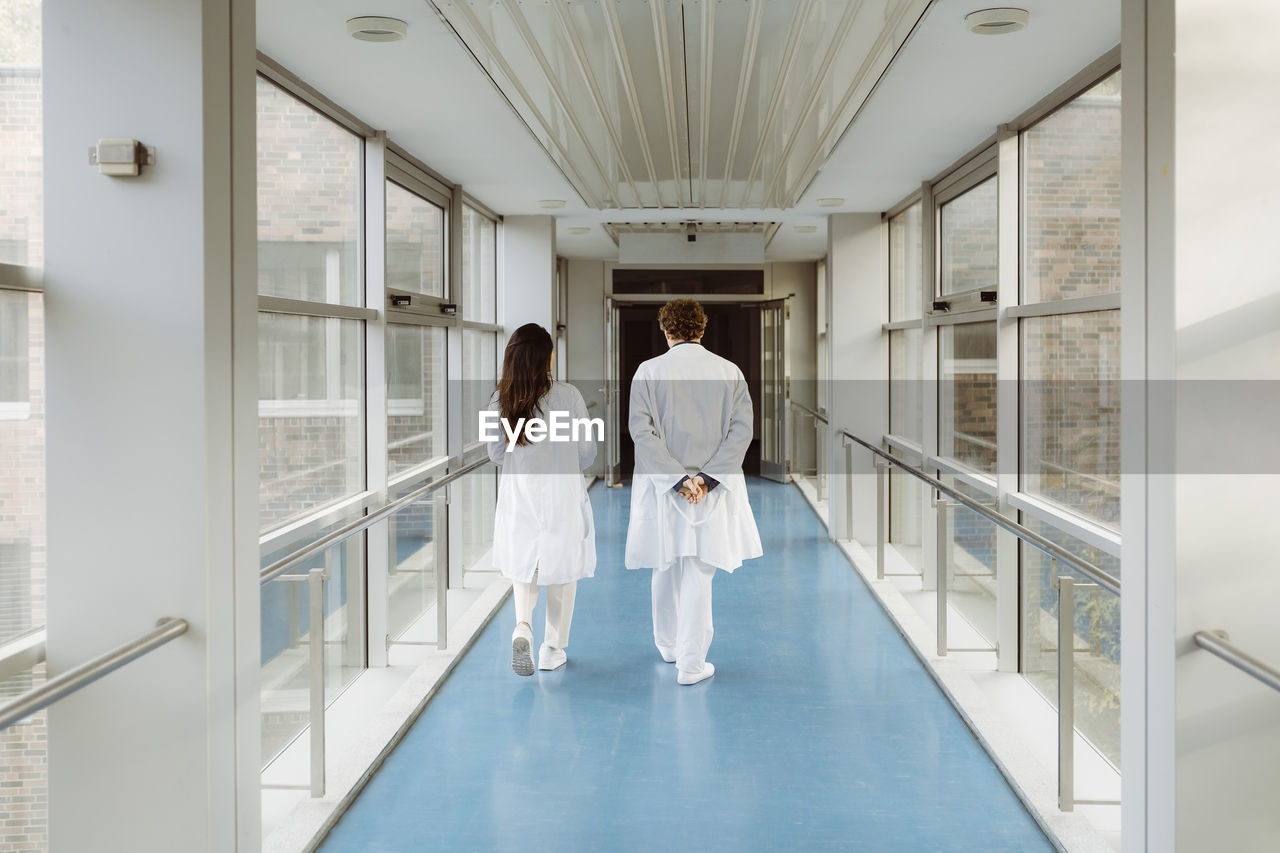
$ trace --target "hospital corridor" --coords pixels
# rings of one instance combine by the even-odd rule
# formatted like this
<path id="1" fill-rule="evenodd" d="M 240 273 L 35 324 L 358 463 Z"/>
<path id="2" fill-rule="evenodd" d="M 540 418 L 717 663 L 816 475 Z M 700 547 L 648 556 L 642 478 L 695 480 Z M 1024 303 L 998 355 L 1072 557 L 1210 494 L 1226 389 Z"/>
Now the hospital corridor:
<path id="1" fill-rule="evenodd" d="M 1280 640 L 1274 504 L 1280 485 L 1280 282 L 1275 263 L 1280 4 L 1272 0 L 386 0 L 0 0 L 0 853 L 684 853 L 845 850 L 872 853 L 1276 853 L 1280 844 Z"/>
<path id="2" fill-rule="evenodd" d="M 436 838 L 442 850 L 780 850 L 799 849 L 1048 851 L 1052 847 L 836 548 L 801 493 L 790 487 L 755 479 L 750 486 L 767 556 L 715 581 L 715 679 L 691 688 L 680 687 L 652 645 L 647 573 L 624 572 L 621 561 L 629 496 L 626 489 L 593 489 L 601 563 L 595 579 L 581 582 L 567 668 L 525 679 L 510 678 L 507 620 L 491 623 L 320 850 L 412 850 L 415 839 Z M 896 804 L 924 800 L 938 805 L 907 817 Z M 423 767 L 458 767 L 443 787 Z M 820 755 L 811 749 L 815 736 L 824 743 Z"/>

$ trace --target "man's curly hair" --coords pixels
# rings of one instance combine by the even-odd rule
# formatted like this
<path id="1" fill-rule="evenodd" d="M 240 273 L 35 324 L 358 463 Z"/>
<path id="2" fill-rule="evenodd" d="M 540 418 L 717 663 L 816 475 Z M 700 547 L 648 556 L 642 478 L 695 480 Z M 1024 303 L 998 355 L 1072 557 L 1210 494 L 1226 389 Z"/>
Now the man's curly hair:
<path id="1" fill-rule="evenodd" d="M 683 341 L 698 339 L 702 336 L 706 328 L 707 318 L 702 306 L 695 300 L 687 298 L 680 298 L 667 302 L 660 310 L 658 316 L 659 323 L 664 332 L 672 338 Z"/>

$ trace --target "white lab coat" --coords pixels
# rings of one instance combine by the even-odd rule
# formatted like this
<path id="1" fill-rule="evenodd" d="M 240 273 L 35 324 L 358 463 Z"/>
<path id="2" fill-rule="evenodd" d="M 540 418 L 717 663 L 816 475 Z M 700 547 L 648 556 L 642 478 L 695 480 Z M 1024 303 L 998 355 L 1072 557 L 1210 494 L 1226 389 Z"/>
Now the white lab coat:
<path id="1" fill-rule="evenodd" d="M 636 459 L 625 560 L 627 569 L 668 569 L 682 557 L 696 557 L 711 566 L 730 572 L 763 551 L 748 497 L 742 463 L 753 434 L 752 406 L 746 381 L 737 366 L 694 343 L 676 345 L 663 354 L 640 364 L 631 387 L 629 429 L 634 442 Z M 690 504 L 671 489 L 685 477 L 702 471 L 721 483 L 699 505 Z"/>
<path id="2" fill-rule="evenodd" d="M 584 430 L 585 439 L 574 442 L 541 441 L 514 446 L 509 454 L 507 434 L 499 427 L 500 439 L 489 443 L 489 457 L 502 467 L 495 513 L 493 556 L 494 567 L 511 580 L 531 584 L 535 569 L 539 569 L 538 584 L 562 584 L 593 576 L 596 563 L 595 535 L 592 511 L 582 471 L 593 462 L 597 451 L 593 432 Z M 540 404 L 540 418 L 547 419 L 552 411 L 568 411 L 571 419 L 589 417 L 581 392 L 571 385 L 555 382 Z M 492 411 L 501 411 L 495 395 L 488 408 Z"/>

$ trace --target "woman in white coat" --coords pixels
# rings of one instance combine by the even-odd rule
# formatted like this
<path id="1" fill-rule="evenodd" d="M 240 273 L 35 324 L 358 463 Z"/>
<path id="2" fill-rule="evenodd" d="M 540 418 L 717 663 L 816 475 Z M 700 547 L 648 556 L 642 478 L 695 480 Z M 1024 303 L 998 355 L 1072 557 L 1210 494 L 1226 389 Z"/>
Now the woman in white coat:
<path id="1" fill-rule="evenodd" d="M 499 385 L 481 422 L 482 437 L 489 442 L 489 456 L 502 467 L 495 515 L 493 558 L 495 567 L 512 580 L 516 624 L 512 636 L 512 668 L 519 676 L 533 675 L 531 617 L 542 585 L 547 588 L 546 624 L 538 659 L 538 669 L 551 670 L 564 666 L 578 580 L 593 576 L 596 562 L 594 523 L 582 471 L 594 461 L 597 449 L 590 429 L 584 427 L 588 417 L 585 402 L 576 387 L 550 379 L 554 347 L 550 334 L 532 322 L 517 329 L 506 346 Z M 576 419 L 579 428 L 569 428 Z"/>

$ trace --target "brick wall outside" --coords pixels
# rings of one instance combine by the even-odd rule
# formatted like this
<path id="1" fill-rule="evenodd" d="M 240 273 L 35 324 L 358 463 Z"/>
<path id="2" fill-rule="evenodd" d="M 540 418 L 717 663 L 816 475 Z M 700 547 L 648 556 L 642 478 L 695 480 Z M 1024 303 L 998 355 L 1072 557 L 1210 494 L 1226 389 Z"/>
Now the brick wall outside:
<path id="1" fill-rule="evenodd" d="M 965 292 L 979 287 L 992 288 L 996 286 L 997 272 L 996 178 L 991 178 L 944 205 L 942 209 L 940 232 L 940 250 L 942 254 L 942 294 Z"/>
<path id="2" fill-rule="evenodd" d="M 28 321 L 28 376 L 30 417 L 0 421 L 0 545 L 8 545 L 17 559 L 0 566 L 9 589 L 26 588 L 29 606 L 18 597 L 8 608 L 0 601 L 4 615 L 0 622 L 0 634 L 9 636 L 46 623 L 46 562 L 44 516 L 45 486 L 45 402 L 43 298 L 38 295 L 0 293 L 0 297 L 15 307 L 25 302 Z M 47 849 L 46 717 L 43 712 L 0 733 L 0 853 L 30 853 Z M 0 703 L 44 682 L 43 664 L 29 676 L 19 676 L 0 684 Z"/>
<path id="3" fill-rule="evenodd" d="M 1021 325 L 1023 354 L 1024 487 L 1108 524 L 1119 525 L 1120 357 L 1120 317 L 1117 311 L 1023 320 Z M 1121 185 L 1119 76 L 1110 79 L 1028 132 L 1024 140 L 1025 296 L 1027 301 L 1063 299 L 1118 292 L 1120 283 L 1120 201 Z"/>
<path id="4" fill-rule="evenodd" d="M 44 515 L 45 395 L 43 298 L 37 295 L 0 292 L 1 310 L 25 314 L 27 329 L 27 377 L 29 414 L 19 419 L 0 419 L 0 547 L 6 557 L 0 561 L 0 589 L 8 589 L 7 601 L 0 600 L 0 639 L 46 622 L 46 565 Z M 0 23 L 0 262 L 42 267 L 44 259 L 42 200 L 42 122 L 38 0 L 15 0 Z M 47 718 L 43 711 L 0 732 L 0 853 L 41 853 L 48 847 Z M 0 703 L 45 681 L 45 667 L 41 664 L 31 673 L 0 683 Z"/>
<path id="5" fill-rule="evenodd" d="M 41 80 L 38 68 L 0 65 L 0 189 L 0 262 L 43 266 L 43 247 L 42 187 Z"/>
<path id="6" fill-rule="evenodd" d="M 307 300 L 364 304 L 357 268 L 356 242 L 359 224 L 360 151 L 358 138 L 260 77 L 258 84 L 258 186 L 260 266 L 259 293 Z M 265 530 L 320 505 L 364 488 L 362 431 L 358 419 L 337 414 L 296 417 L 278 414 L 260 417 L 261 527 Z M 388 256 L 393 283 L 405 289 L 441 293 L 442 221 L 439 209 L 396 187 L 389 189 Z M 286 343 L 282 369 L 319 380 L 311 383 L 300 375 L 283 380 L 284 387 L 302 389 L 302 399 L 325 400 L 323 373 L 337 370 L 348 376 L 353 367 L 341 361 L 351 353 L 330 351 L 317 322 L 310 340 Z M 392 443 L 430 432 L 439 413 L 430 406 L 422 417 L 398 416 L 390 418 L 388 439 Z M 393 472 L 427 460 L 428 444 L 440 445 L 433 452 L 443 452 L 443 438 L 405 444 L 390 451 Z M 443 355 L 423 346 L 423 370 L 427 400 L 433 400 L 428 378 L 436 376 Z M 264 373 L 276 370 L 275 360 L 258 368 Z M 275 387 L 274 376 L 264 375 L 264 387 Z"/>

